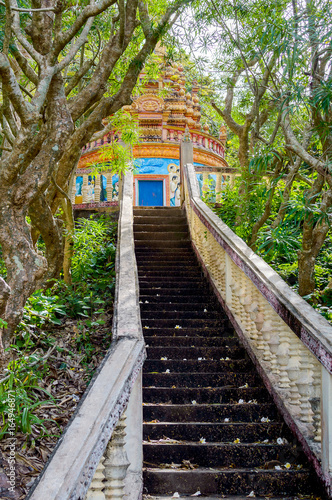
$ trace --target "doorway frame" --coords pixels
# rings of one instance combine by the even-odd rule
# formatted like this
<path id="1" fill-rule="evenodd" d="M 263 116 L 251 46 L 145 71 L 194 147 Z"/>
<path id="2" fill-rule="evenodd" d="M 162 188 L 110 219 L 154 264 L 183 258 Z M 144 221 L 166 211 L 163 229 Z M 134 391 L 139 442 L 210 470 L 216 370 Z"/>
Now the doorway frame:
<path id="1" fill-rule="evenodd" d="M 135 206 L 139 206 L 139 180 L 146 181 L 163 181 L 163 206 L 170 206 L 170 202 L 169 175 L 140 175 L 134 175 L 134 194 L 133 198 Z"/>

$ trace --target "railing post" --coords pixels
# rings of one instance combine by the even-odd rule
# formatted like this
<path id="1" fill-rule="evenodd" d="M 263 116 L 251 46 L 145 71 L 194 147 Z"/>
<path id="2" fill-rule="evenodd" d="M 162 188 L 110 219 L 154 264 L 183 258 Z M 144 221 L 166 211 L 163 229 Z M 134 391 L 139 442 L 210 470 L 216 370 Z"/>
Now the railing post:
<path id="1" fill-rule="evenodd" d="M 73 204 L 75 204 L 76 198 L 76 175 L 74 175 L 72 183 L 71 196 L 72 205 Z"/>
<path id="2" fill-rule="evenodd" d="M 104 473 L 106 478 L 104 494 L 105 493 L 105 500 L 117 499 L 122 500 L 124 495 L 125 482 L 124 482 L 127 470 L 130 464 L 125 450 L 126 426 L 125 419 L 126 421 L 126 416 L 124 412 L 118 422 L 106 449 L 105 471 Z"/>
<path id="3" fill-rule="evenodd" d="M 136 500 L 142 496 L 143 481 L 142 476 L 143 450 L 142 442 L 143 440 L 143 417 L 142 394 L 142 372 L 140 372 L 132 389 L 126 412 L 127 420 L 127 432 L 125 448 L 130 464 L 127 473 L 125 486 L 126 500 Z"/>
<path id="4" fill-rule="evenodd" d="M 106 178 L 106 185 L 107 201 L 110 202 L 112 201 L 112 192 L 113 188 L 112 183 L 112 174 L 108 172 L 104 174 Z"/>
<path id="5" fill-rule="evenodd" d="M 88 176 L 87 174 L 83 174 L 82 195 L 82 201 L 83 203 L 87 203 L 88 199 Z"/>
<path id="6" fill-rule="evenodd" d="M 105 496 L 103 492 L 104 485 L 103 480 L 104 482 L 105 477 L 103 472 L 105 468 L 103 463 L 106 458 L 102 457 L 97 467 L 96 471 L 94 475 L 91 483 L 85 500 L 105 500 Z"/>
<path id="7" fill-rule="evenodd" d="M 231 289 L 232 281 L 232 261 L 228 254 L 226 254 L 225 257 L 225 289 L 226 287 L 225 301 L 229 308 L 231 308 L 232 304 L 232 287 Z"/>
<path id="8" fill-rule="evenodd" d="M 332 376 L 322 365 L 322 372 L 321 409 L 322 447 L 322 467 L 324 472 L 327 477 L 332 474 Z"/>
<path id="9" fill-rule="evenodd" d="M 101 175 L 98 174 L 95 179 L 95 202 L 100 202 L 101 186 Z"/>

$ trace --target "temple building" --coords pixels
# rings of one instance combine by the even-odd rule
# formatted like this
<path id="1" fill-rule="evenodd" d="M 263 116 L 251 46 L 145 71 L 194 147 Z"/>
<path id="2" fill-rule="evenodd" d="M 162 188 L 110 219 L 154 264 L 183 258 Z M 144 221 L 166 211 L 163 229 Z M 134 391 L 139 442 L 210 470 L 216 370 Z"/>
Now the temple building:
<path id="1" fill-rule="evenodd" d="M 235 171 L 227 165 L 224 157 L 226 138 L 226 126 L 221 126 L 218 138 L 211 135 L 207 123 L 202 126 L 197 81 L 193 84 L 191 92 L 185 92 L 185 77 L 182 65 L 167 66 L 158 80 L 150 81 L 144 86 L 144 92 L 133 100 L 132 104 L 123 108 L 138 118 L 140 134 L 140 141 L 132 148 L 136 166 L 134 178 L 134 205 L 139 206 L 179 206 L 181 177 L 180 166 L 180 143 L 185 135 L 193 143 L 193 159 L 201 191 L 208 186 L 215 192 L 217 202 L 224 183 L 234 179 Z M 100 140 L 86 144 L 79 162 L 72 193 L 72 200 L 76 208 L 90 208 L 115 206 L 118 202 L 120 180 L 118 175 L 106 170 L 103 174 L 93 177 L 89 165 L 100 163 L 99 150 L 101 146 L 115 140 L 121 140 L 121 134 L 115 130 L 107 134 Z M 144 72 L 140 77 L 144 79 Z"/>

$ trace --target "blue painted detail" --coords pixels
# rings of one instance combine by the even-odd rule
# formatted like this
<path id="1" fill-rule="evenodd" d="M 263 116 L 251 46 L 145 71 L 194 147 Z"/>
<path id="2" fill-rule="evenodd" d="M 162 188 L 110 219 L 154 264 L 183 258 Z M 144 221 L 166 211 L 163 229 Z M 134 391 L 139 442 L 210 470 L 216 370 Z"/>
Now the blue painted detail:
<path id="1" fill-rule="evenodd" d="M 83 176 L 77 176 L 76 179 L 76 191 L 75 195 L 78 196 L 82 195 L 82 194 Z"/>
<path id="2" fill-rule="evenodd" d="M 163 206 L 163 181 L 153 180 L 138 180 L 138 186 L 139 206 Z"/>
<path id="3" fill-rule="evenodd" d="M 107 184 L 107 180 L 105 176 L 101 175 L 101 188 L 100 201 L 107 201 L 107 193 L 106 188 Z"/>
<path id="4" fill-rule="evenodd" d="M 170 169 L 168 167 L 171 163 L 179 167 L 179 160 L 166 158 L 141 158 L 137 160 L 137 170 L 139 174 L 154 175 L 167 175 L 170 173 Z M 176 168 L 173 170 L 176 171 Z"/>

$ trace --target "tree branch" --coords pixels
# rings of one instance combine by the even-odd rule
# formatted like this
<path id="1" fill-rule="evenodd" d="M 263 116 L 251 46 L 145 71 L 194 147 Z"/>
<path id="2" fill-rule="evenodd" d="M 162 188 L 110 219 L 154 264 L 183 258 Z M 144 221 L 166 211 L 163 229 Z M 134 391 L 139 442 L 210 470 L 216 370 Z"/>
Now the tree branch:
<path id="1" fill-rule="evenodd" d="M 107 8 L 116 3 L 116 0 L 102 0 L 97 4 L 93 3 L 85 7 L 82 12 L 77 18 L 71 26 L 63 33 L 59 33 L 54 43 L 53 56 L 55 59 L 63 48 L 70 42 L 85 23 L 90 17 L 94 17 L 99 14 L 105 11 Z"/>
<path id="2" fill-rule="evenodd" d="M 12 10 L 16 12 L 27 12 L 25 13 L 38 12 L 55 11 L 55 8 L 53 7 L 48 7 L 37 9 L 29 9 L 14 7 L 12 5 L 11 10 Z M 0 5 L 2 5 L 6 7 L 6 4 L 0 0 Z"/>
<path id="3" fill-rule="evenodd" d="M 43 59 L 40 53 L 35 50 L 34 48 L 23 35 L 21 30 L 19 13 L 15 12 L 13 16 L 13 20 L 12 29 L 17 38 L 19 42 L 35 61 L 36 61 L 40 67 Z M 17 7 L 17 3 L 16 0 L 10 0 L 11 4 L 12 11 L 14 7 Z"/>
<path id="4" fill-rule="evenodd" d="M 89 18 L 91 19 L 88 19 L 84 28 L 81 34 L 75 44 L 73 44 L 68 53 L 61 61 L 61 62 L 57 64 L 57 71 L 62 71 L 73 59 L 79 50 L 82 46 L 87 40 L 88 35 L 92 25 L 94 21 L 94 18 Z"/>
<path id="5" fill-rule="evenodd" d="M 38 82 L 38 76 L 28 63 L 28 61 L 22 54 L 16 45 L 11 49 L 11 53 L 14 57 L 22 71 L 26 76 L 32 83 L 37 86 Z"/>
<path id="6" fill-rule="evenodd" d="M 13 105 L 14 108 L 21 120 L 23 125 L 27 125 L 31 120 L 31 113 L 33 112 L 33 108 L 30 103 L 26 102 L 23 97 L 17 81 L 16 80 L 14 73 L 10 65 L 7 57 L 2 53 L 0 53 L 0 75 L 5 89 L 9 99 Z"/>
<path id="7" fill-rule="evenodd" d="M 282 126 L 285 137 L 287 142 L 286 147 L 300 157 L 304 161 L 313 168 L 321 175 L 326 179 L 330 187 L 332 187 L 332 176 L 328 169 L 327 165 L 307 152 L 303 146 L 299 142 L 294 134 L 290 124 L 288 111 L 284 110 L 282 113 Z"/>

